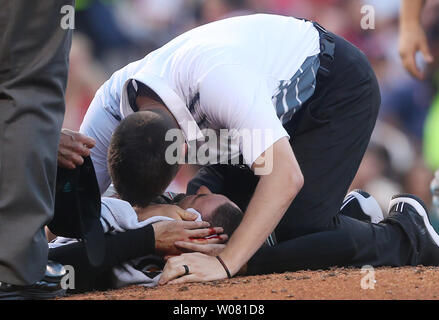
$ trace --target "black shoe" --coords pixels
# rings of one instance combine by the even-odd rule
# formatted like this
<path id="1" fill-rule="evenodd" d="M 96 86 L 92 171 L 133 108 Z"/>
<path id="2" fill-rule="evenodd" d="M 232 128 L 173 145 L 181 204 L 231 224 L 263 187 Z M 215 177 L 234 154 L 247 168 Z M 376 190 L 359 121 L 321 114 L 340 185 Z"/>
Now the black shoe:
<path id="1" fill-rule="evenodd" d="M 422 200 L 413 195 L 407 194 L 400 194 L 392 197 L 389 206 L 389 216 L 386 221 L 398 224 L 405 232 L 410 240 L 414 252 L 411 258 L 410 265 L 439 265 L 439 236 L 435 231 L 430 222 L 428 211 Z"/>
<path id="2" fill-rule="evenodd" d="M 50 299 L 63 296 L 65 295 L 65 290 L 61 288 L 61 280 L 66 274 L 65 268 L 60 264 L 49 261 L 46 268 L 46 272 L 43 279 L 31 285 L 25 286 L 14 285 L 0 282 L 0 300 L 15 300 L 36 299 L 34 300 L 43 299 Z"/>
<path id="3" fill-rule="evenodd" d="M 362 190 L 354 190 L 348 193 L 343 202 L 342 206 L 339 213 L 358 220 L 375 223 L 381 222 L 384 218 L 383 213 L 379 205 L 375 199 L 368 193 Z"/>

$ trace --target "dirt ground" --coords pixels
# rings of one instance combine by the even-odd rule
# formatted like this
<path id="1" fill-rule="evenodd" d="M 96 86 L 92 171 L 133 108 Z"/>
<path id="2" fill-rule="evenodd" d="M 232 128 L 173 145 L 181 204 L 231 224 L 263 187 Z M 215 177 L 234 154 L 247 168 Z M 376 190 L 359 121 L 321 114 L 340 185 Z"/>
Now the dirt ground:
<path id="1" fill-rule="evenodd" d="M 117 290 L 74 295 L 69 296 L 63 299 L 84 300 L 221 300 L 251 300 L 332 299 L 346 299 L 365 300 L 376 299 L 380 300 L 397 299 L 418 299 L 439 300 L 439 267 L 420 267 L 388 268 L 376 268 L 373 273 L 365 270 L 341 268 L 322 271 L 303 271 L 259 276 L 237 277 L 232 279 L 202 283 L 167 285 L 155 288 L 146 288 L 139 286 L 133 286 Z"/>

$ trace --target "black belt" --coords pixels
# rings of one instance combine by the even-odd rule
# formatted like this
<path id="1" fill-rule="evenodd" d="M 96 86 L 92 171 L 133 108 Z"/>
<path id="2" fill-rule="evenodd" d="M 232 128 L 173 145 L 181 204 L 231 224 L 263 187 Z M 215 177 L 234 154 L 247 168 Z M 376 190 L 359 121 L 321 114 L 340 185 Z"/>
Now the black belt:
<path id="1" fill-rule="evenodd" d="M 320 65 L 318 73 L 325 77 L 328 77 L 330 73 L 330 67 L 334 60 L 335 46 L 335 40 L 332 34 L 329 33 L 326 29 L 316 22 L 313 21 L 312 23 L 319 33 L 320 37 L 320 52 L 319 57 L 320 61 Z"/>

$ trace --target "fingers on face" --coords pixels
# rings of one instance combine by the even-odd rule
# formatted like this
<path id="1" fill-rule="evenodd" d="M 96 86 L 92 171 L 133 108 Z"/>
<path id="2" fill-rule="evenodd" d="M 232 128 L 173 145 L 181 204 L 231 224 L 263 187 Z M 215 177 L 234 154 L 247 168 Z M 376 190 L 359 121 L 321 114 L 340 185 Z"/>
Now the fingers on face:
<path id="1" fill-rule="evenodd" d="M 209 227 L 211 225 L 207 222 L 203 221 L 182 221 L 181 223 L 184 229 L 192 230 L 196 229 L 205 228 Z"/>
<path id="2" fill-rule="evenodd" d="M 208 244 L 222 244 L 226 242 L 229 238 L 227 234 L 220 234 L 220 235 L 210 238 L 206 239 Z"/>
<path id="3" fill-rule="evenodd" d="M 207 228 L 195 230 L 189 230 L 187 231 L 191 238 L 202 238 L 213 235 L 220 234 L 223 232 L 223 228 L 221 227 L 214 227 L 210 228 Z"/>
<path id="4" fill-rule="evenodd" d="M 172 205 L 172 209 L 175 210 L 181 219 L 187 221 L 194 221 L 197 217 L 197 215 L 191 212 L 187 211 L 183 209 L 178 206 L 174 205 L 173 207 Z"/>
<path id="5" fill-rule="evenodd" d="M 183 220 L 181 216 L 178 211 L 173 208 L 173 206 L 168 207 L 170 208 L 166 208 L 166 212 L 167 213 L 163 214 L 173 219 L 178 221 L 182 221 Z"/>
<path id="6" fill-rule="evenodd" d="M 224 243 L 228 240 L 228 236 L 226 234 L 222 234 L 220 235 L 216 235 L 212 237 L 208 238 L 191 238 L 190 237 L 189 242 L 200 244 L 220 244 Z"/>
<path id="7" fill-rule="evenodd" d="M 187 220 L 192 221 L 196 220 L 198 216 L 195 213 L 191 212 L 185 210 L 184 213 L 185 211 L 186 218 Z"/>

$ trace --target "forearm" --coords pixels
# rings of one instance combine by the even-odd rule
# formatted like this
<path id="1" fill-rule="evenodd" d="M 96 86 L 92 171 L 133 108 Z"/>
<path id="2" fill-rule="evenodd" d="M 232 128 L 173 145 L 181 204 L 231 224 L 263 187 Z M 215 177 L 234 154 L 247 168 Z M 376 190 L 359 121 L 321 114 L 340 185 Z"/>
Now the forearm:
<path id="1" fill-rule="evenodd" d="M 229 241 L 227 246 L 221 255 L 224 261 L 232 273 L 236 273 L 260 247 L 279 222 L 287 209 L 300 190 L 303 184 L 303 178 L 298 164 L 292 152 L 287 139 L 283 139 L 276 143 L 273 148 L 273 160 L 272 172 L 268 175 L 261 176 L 260 180 L 245 213 L 243 220 Z"/>
<path id="2" fill-rule="evenodd" d="M 229 241 L 227 246 L 221 255 L 232 273 L 236 273 L 244 263 L 246 263 L 275 228 L 284 214 L 291 202 L 299 191 L 298 189 L 290 193 L 280 194 L 275 197 L 269 197 L 270 193 L 269 191 L 276 187 L 271 181 L 264 181 L 262 178 L 258 185 L 241 223 Z"/>
<path id="3" fill-rule="evenodd" d="M 409 30 L 414 26 L 420 26 L 420 20 L 422 9 L 425 3 L 425 0 L 402 0 L 401 11 L 400 21 L 400 25 L 401 31 Z"/>

